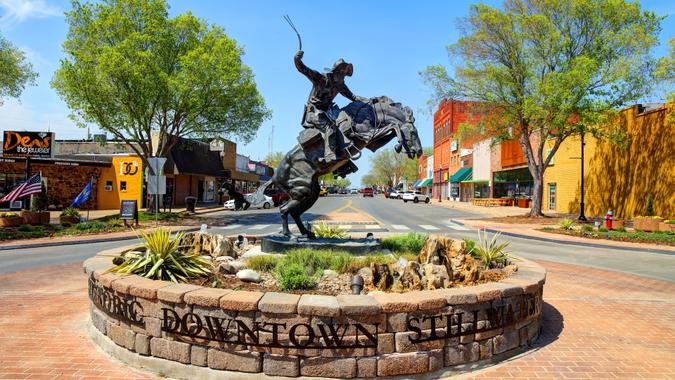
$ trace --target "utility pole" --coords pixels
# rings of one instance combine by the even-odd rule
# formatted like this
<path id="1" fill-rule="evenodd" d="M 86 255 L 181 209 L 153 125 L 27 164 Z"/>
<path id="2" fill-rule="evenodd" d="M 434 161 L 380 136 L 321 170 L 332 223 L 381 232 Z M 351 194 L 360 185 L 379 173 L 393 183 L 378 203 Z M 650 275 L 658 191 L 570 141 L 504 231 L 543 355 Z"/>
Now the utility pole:
<path id="1" fill-rule="evenodd" d="M 580 221 L 588 221 L 585 215 L 584 188 L 584 171 L 585 167 L 584 164 L 584 160 L 585 140 L 584 142 L 585 133 L 583 130 L 580 135 L 581 145 L 581 167 L 580 190 L 580 213 L 578 219 Z"/>

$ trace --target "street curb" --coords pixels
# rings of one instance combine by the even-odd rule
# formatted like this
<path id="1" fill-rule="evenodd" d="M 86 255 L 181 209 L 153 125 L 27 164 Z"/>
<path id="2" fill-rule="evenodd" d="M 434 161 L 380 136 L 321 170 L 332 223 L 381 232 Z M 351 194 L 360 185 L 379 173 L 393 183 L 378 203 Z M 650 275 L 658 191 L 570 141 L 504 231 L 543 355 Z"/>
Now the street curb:
<path id="1" fill-rule="evenodd" d="M 89 244 L 108 242 L 122 241 L 127 240 L 138 239 L 138 236 L 122 236 L 118 237 L 106 238 L 101 238 L 85 240 L 79 240 L 56 242 L 38 243 L 28 244 L 9 246 L 0 246 L 0 251 L 26 249 L 47 247 L 62 246 Z M 192 228 L 180 230 L 180 232 L 191 232 L 198 231 L 201 227 L 194 227 Z"/>
<path id="2" fill-rule="evenodd" d="M 634 251 L 639 250 L 658 254 L 675 255 L 675 251 L 664 250 L 655 248 L 643 247 L 634 247 L 618 246 L 595 243 L 590 243 L 564 240 L 560 240 L 541 237 L 515 233 L 487 228 L 485 230 L 492 233 L 500 233 L 501 235 L 520 238 L 524 239 L 555 243 L 566 245 L 572 245 L 586 247 L 590 248 L 611 249 L 626 251 Z"/>

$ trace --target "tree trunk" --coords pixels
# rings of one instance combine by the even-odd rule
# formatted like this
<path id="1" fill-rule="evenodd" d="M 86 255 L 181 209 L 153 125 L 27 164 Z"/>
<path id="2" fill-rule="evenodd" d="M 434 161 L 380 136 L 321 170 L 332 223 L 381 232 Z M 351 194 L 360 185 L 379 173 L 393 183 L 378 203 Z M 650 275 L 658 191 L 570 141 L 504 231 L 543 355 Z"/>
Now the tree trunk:
<path id="1" fill-rule="evenodd" d="M 539 217 L 543 216 L 542 210 L 543 192 L 544 188 L 543 183 L 543 170 L 540 170 L 538 174 L 533 176 L 533 189 L 531 205 L 531 210 L 529 215 L 533 217 Z"/>

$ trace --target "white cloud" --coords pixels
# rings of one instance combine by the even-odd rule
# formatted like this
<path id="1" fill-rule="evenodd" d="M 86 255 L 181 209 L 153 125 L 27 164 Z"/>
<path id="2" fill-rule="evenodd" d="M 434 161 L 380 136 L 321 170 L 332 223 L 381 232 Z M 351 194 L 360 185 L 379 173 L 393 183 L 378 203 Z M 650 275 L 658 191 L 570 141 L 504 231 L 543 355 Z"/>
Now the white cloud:
<path id="1" fill-rule="evenodd" d="M 0 131 L 10 130 L 47 131 L 55 132 L 57 139 L 81 139 L 86 137 L 86 129 L 79 128 L 68 118 L 68 110 L 58 111 L 51 110 L 39 111 L 34 107 L 21 103 L 14 99 L 4 99 L 4 104 L 0 105 Z M 96 128 L 92 128 L 92 133 L 96 133 Z"/>
<path id="2" fill-rule="evenodd" d="M 7 27 L 20 23 L 31 18 L 43 18 L 55 16 L 61 16 L 62 12 L 59 8 L 49 4 L 44 0 L 0 0 L 0 7 L 3 11 L 0 17 L 0 25 Z"/>

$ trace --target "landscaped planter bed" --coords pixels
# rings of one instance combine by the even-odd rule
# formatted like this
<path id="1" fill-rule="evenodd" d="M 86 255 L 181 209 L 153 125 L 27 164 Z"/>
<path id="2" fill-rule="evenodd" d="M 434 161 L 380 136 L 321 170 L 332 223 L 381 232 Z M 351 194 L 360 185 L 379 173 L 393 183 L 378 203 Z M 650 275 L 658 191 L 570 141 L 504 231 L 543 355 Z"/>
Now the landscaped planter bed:
<path id="1" fill-rule="evenodd" d="M 215 375 L 213 370 L 285 376 L 310 376 L 342 378 L 411 375 L 430 372 L 451 373 L 468 370 L 471 366 L 486 365 L 525 351 L 538 336 L 541 322 L 542 294 L 545 277 L 544 269 L 531 261 L 517 259 L 518 271 L 502 281 L 474 286 L 399 293 L 372 292 L 368 295 L 344 295 L 332 296 L 208 288 L 192 285 L 149 280 L 135 275 L 122 276 L 106 272 L 112 265 L 111 260 L 124 249 L 103 252 L 83 264 L 88 277 L 94 340 L 120 359 L 175 377 L 204 378 Z M 168 366 L 185 366 L 186 371 L 163 372 Z"/>

